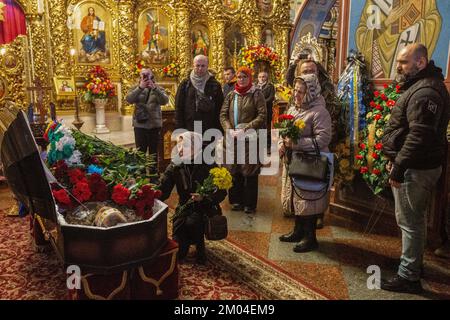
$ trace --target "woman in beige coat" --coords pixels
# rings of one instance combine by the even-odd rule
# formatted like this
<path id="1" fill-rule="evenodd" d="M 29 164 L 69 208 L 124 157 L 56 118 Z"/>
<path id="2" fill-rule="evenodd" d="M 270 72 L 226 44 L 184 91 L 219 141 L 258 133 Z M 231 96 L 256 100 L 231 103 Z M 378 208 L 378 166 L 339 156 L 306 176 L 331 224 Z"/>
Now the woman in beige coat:
<path id="1" fill-rule="evenodd" d="M 230 148 L 234 143 L 234 162 L 229 168 L 233 178 L 233 186 L 229 191 L 229 199 L 233 211 L 245 211 L 245 213 L 252 213 L 256 212 L 258 192 L 258 178 L 260 171 L 260 166 L 259 161 L 251 161 L 249 143 L 245 141 L 245 163 L 238 163 L 237 155 L 239 155 L 236 146 L 240 146 L 236 141 L 251 129 L 256 130 L 265 128 L 266 124 L 266 104 L 264 96 L 261 90 L 256 88 L 252 83 L 252 72 L 250 68 L 242 67 L 236 72 L 237 78 L 237 82 L 234 90 L 227 95 L 221 111 L 220 118 L 221 123 L 226 135 L 226 142 L 225 149 Z"/>
<path id="2" fill-rule="evenodd" d="M 314 152 L 313 138 L 315 138 L 321 152 L 329 152 L 328 147 L 331 140 L 331 118 L 329 112 L 326 110 L 325 101 L 321 93 L 321 88 L 318 80 L 316 74 L 304 75 L 294 81 L 294 105 L 288 110 L 288 114 L 292 115 L 297 119 L 302 119 L 305 123 L 305 127 L 297 144 L 293 144 L 289 138 L 282 139 L 279 144 L 280 148 L 280 156 L 284 158 L 284 162 L 289 161 L 288 156 L 291 151 L 299 151 Z M 316 249 L 318 245 L 316 238 L 316 222 L 318 215 L 327 210 L 329 203 L 329 193 L 320 199 L 314 201 L 301 199 L 294 191 L 285 166 L 284 165 L 282 192 L 281 196 L 283 211 L 295 214 L 295 225 L 294 230 L 290 233 L 280 237 L 280 241 L 285 242 L 299 242 L 294 248 L 294 252 L 307 252 Z M 305 197 L 313 199 L 317 197 L 316 193 L 304 194 Z"/>

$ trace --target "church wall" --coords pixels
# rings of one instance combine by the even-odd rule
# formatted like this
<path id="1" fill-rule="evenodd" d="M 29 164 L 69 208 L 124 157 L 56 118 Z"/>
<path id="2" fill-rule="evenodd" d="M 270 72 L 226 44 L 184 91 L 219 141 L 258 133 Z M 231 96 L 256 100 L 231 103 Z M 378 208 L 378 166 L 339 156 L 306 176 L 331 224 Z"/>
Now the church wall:
<path id="1" fill-rule="evenodd" d="M 201 31 L 208 36 L 207 46 L 211 69 L 221 81 L 223 68 L 233 62 L 238 66 L 237 53 L 244 46 L 266 43 L 274 47 L 281 56 L 288 56 L 289 33 L 291 28 L 289 0 L 256 0 L 252 1 L 234 0 L 126 0 L 122 1 L 106 0 L 21 0 L 17 2 L 24 8 L 27 19 L 27 44 L 30 48 L 29 63 L 24 69 L 30 69 L 30 74 L 24 76 L 29 87 L 34 79 L 40 79 L 42 87 L 53 87 L 54 77 L 74 77 L 76 85 L 80 109 L 84 113 L 93 114 L 95 110 L 90 103 L 85 103 L 82 99 L 85 77 L 92 66 L 99 64 L 106 69 L 118 91 L 118 97 L 109 100 L 107 111 L 122 114 L 130 114 L 133 108 L 125 102 L 127 91 L 137 81 L 136 63 L 139 58 L 149 58 L 142 45 L 148 12 L 161 12 L 166 18 L 163 32 L 159 36 L 167 38 L 165 51 L 166 57 L 162 59 L 150 57 L 150 65 L 156 72 L 157 77 L 169 87 L 171 82 L 175 84 L 190 71 L 194 54 L 193 48 L 196 40 L 194 31 Z M 97 29 L 97 39 L 103 39 L 97 43 L 86 41 L 81 26 L 84 18 L 88 16 L 89 7 L 94 9 Z M 45 90 L 44 99 L 46 103 L 57 100 L 57 108 L 60 114 L 72 114 L 74 109 L 73 100 L 58 98 L 54 88 Z M 176 60 L 180 65 L 181 72 L 178 78 L 163 77 L 161 70 L 164 66 Z M 87 52 L 97 45 L 102 48 L 97 55 Z M 283 59 L 280 72 L 287 69 L 287 59 Z M 28 102 L 36 99 L 29 95 Z"/>

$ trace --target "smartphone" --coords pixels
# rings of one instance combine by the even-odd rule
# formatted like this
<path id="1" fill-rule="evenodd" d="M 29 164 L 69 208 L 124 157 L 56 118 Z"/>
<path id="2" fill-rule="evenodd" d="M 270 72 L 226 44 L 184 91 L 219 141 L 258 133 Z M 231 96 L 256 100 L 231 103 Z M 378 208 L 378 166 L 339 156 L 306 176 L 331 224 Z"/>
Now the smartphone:
<path id="1" fill-rule="evenodd" d="M 299 54 L 298 59 L 303 60 L 307 60 L 309 56 L 309 54 L 305 53 L 301 53 L 303 54 Z"/>

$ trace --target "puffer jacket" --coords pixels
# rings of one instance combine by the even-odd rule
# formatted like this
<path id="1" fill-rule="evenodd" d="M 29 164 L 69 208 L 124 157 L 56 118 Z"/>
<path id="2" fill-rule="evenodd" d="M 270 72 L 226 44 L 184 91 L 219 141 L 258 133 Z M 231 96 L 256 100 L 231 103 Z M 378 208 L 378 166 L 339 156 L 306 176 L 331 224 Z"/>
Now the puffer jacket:
<path id="1" fill-rule="evenodd" d="M 436 67 L 432 60 L 427 67 L 403 85 L 401 90 L 405 90 L 392 111 L 390 120 L 383 136 L 383 152 L 394 165 L 389 178 L 402 183 L 407 169 L 427 170 L 437 168 L 443 164 L 447 142 L 446 133 L 449 120 L 450 102 L 449 94 L 443 82 L 444 78 L 441 69 Z"/>
<path id="2" fill-rule="evenodd" d="M 133 126 L 137 128 L 151 129 L 158 128 L 162 128 L 162 116 L 161 105 L 166 105 L 169 101 L 169 99 L 165 92 L 163 88 L 159 87 L 152 89 L 148 88 L 142 89 L 138 86 L 132 88 L 126 98 L 127 102 L 131 104 L 135 104 L 135 109 L 133 115 Z M 136 112 L 139 108 L 145 108 L 149 115 L 149 119 L 146 121 L 141 123 L 136 121 Z"/>

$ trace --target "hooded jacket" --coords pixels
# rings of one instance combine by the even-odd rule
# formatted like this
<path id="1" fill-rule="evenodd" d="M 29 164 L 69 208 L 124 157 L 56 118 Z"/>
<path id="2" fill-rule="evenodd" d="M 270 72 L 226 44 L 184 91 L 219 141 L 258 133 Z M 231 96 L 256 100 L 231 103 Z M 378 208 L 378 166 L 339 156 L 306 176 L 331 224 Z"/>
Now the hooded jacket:
<path id="1" fill-rule="evenodd" d="M 404 182 L 404 175 L 407 169 L 427 170 L 436 168 L 442 165 L 444 159 L 447 142 L 446 137 L 446 132 L 449 120 L 450 102 L 449 94 L 443 81 L 444 77 L 441 70 L 431 60 L 427 67 L 402 85 L 401 90 L 404 91 L 393 110 L 383 138 L 383 152 L 394 165 L 389 177 L 396 182 Z"/>

